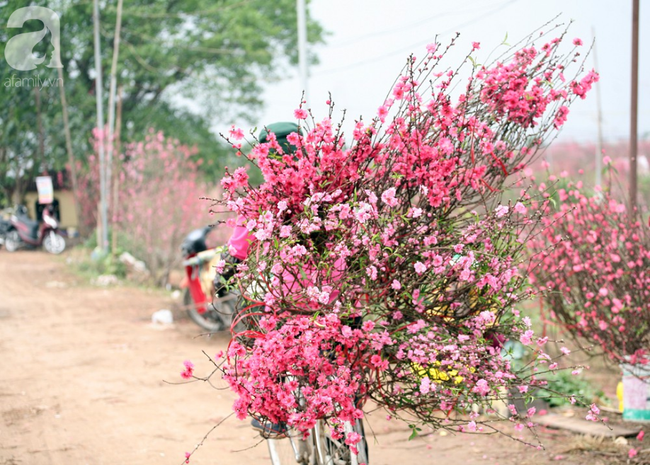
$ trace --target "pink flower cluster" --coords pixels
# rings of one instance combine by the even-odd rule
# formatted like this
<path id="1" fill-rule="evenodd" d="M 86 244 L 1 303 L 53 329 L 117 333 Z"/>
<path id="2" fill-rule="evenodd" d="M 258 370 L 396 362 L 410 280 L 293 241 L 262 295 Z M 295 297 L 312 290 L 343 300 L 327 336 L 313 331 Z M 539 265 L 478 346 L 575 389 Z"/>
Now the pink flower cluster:
<path id="1" fill-rule="evenodd" d="M 495 327 L 496 317 L 492 311 L 486 311 L 449 325 L 442 321 L 437 323 L 419 320 L 407 326 L 407 330 L 397 334 L 398 342 L 390 348 L 397 368 L 384 378 L 385 385 L 380 388 L 381 396 L 397 398 L 410 404 L 409 411 L 421 418 L 431 418 L 433 412 L 440 412 L 440 420 L 453 411 L 467 411 L 474 404 L 479 404 L 491 409 L 490 402 L 502 396 L 502 391 L 521 381 L 514 372 L 508 359 L 501 356 L 501 345 L 494 342 L 491 335 L 504 329 Z M 514 322 L 510 319 L 504 319 L 499 326 L 508 326 Z M 518 327 L 513 333 L 521 331 Z"/>
<path id="2" fill-rule="evenodd" d="M 530 68 L 538 54 L 535 47 L 521 49 L 516 54 L 514 60 L 506 64 L 499 63 L 494 67 L 487 70 L 484 66 L 477 74 L 477 78 L 483 80 L 483 87 L 481 91 L 482 100 L 489 103 L 491 112 L 497 116 L 502 117 L 526 127 L 536 125 L 536 119 L 543 115 L 549 103 L 567 98 L 567 91 L 546 90 L 554 72 L 562 70 L 561 65 L 546 71 L 544 75 L 531 75 Z"/>
<path id="3" fill-rule="evenodd" d="M 356 122 L 350 146 L 328 117 L 310 127 L 300 111 L 301 131 L 288 137 L 296 152 L 286 153 L 271 133 L 266 143 L 256 143 L 247 157 L 261 169 L 265 182 L 259 187 L 250 186 L 242 173 L 227 174 L 222 183 L 226 193 L 222 203 L 241 216 L 252 237 L 250 256 L 238 266 L 237 285 L 249 305 L 240 318 L 250 329 L 235 335 L 224 370 L 232 389 L 239 395 L 234 408 L 240 417 L 248 415 L 286 422 L 305 432 L 318 419 L 328 419 L 335 427 L 362 414 L 358 401 L 368 397 L 396 414 L 403 410 L 432 426 L 447 427 L 451 411 L 465 412 L 472 403 L 485 405 L 517 386 L 523 395 L 540 382 L 528 372 L 517 373 L 500 351 L 505 339 L 520 340 L 538 354 L 534 366 L 550 362 L 528 324 L 508 310 L 525 295 L 525 278 L 517 272 L 524 250 L 522 235 L 536 224 L 524 199 L 498 207 L 504 180 L 533 157 L 545 137 L 562 124 L 556 110 L 576 98 L 560 77 L 566 58 L 558 54 L 559 40 L 537 52 L 513 50 L 512 59 L 482 68 L 468 79 L 465 92 L 453 100 L 450 87 L 459 74 L 436 71 L 446 52 L 437 43 L 419 64 L 412 56 L 387 100 L 371 123 Z"/>
<path id="4" fill-rule="evenodd" d="M 191 379 L 194 375 L 194 365 L 191 361 L 187 360 L 183 362 L 184 368 L 185 369 L 181 373 L 181 377 L 184 379 Z"/>
<path id="5" fill-rule="evenodd" d="M 580 184 L 569 183 L 566 187 L 557 189 L 556 198 L 561 204 L 554 212 L 548 204 L 545 208 L 542 234 L 528 244 L 534 254 L 531 280 L 551 308 L 553 317 L 576 338 L 591 342 L 613 360 L 620 363 L 630 356 L 642 364 L 650 361 L 650 236 L 647 228 L 636 218 L 630 215 L 623 204 L 615 200 L 606 192 L 597 192 L 591 196 L 580 190 Z"/>
<path id="6" fill-rule="evenodd" d="M 315 317 L 297 316 L 286 321 L 269 314 L 261 318 L 259 325 L 264 332 L 254 338 L 252 350 L 255 356 L 248 356 L 248 349 L 236 341 L 231 344 L 227 354 L 234 364 L 223 375 L 238 395 L 234 408 L 239 418 L 245 418 L 249 413 L 269 419 L 274 422 L 284 422 L 304 432 L 312 428 L 317 420 L 323 418 L 337 419 L 338 433 L 342 434 L 343 421 L 352 421 L 363 416 L 361 406 L 367 392 L 368 379 L 377 378 L 377 373 L 387 368 L 388 363 L 381 356 L 384 348 L 395 343 L 385 330 L 373 330 L 374 324 L 369 319 L 360 328 L 351 328 L 335 314 Z"/>

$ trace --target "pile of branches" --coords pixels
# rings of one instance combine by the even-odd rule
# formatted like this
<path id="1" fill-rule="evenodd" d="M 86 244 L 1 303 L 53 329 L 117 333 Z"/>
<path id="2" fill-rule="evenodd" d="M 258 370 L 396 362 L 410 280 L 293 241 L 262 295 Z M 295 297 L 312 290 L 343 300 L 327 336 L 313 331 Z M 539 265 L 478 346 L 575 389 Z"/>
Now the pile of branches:
<path id="1" fill-rule="evenodd" d="M 265 143 L 250 141 L 251 149 L 245 154 L 242 130 L 232 129 L 229 142 L 261 170 L 265 181 L 260 187 L 251 187 L 243 167 L 226 176 L 222 183 L 226 194 L 221 204 L 236 213 L 251 235 L 250 256 L 238 266 L 236 286 L 249 303 L 244 319 L 249 329 L 236 335 L 223 362 L 224 375 L 238 396 L 234 407 L 240 419 L 250 415 L 307 431 L 319 419 L 329 420 L 335 434 L 343 435 L 342 423 L 363 416 L 360 400 L 370 398 L 398 416 L 403 413 L 433 427 L 474 431 L 483 427 L 471 407 L 478 404 L 490 411 L 495 400 L 504 399 L 514 390 L 524 396 L 543 383 L 537 374 L 558 367 L 542 349 L 547 339 L 535 337 L 527 318 L 521 318 L 511 307 L 526 296 L 526 278 L 517 272 L 527 236 L 539 220 L 523 200 L 500 204 L 505 180 L 533 159 L 545 140 L 564 124 L 571 101 L 585 96 L 598 74 L 584 71 L 578 59 L 581 42 L 577 39 L 565 54 L 560 50 L 567 30 L 554 29 L 525 39 L 489 65 L 478 65 L 473 58 L 477 43 L 458 69 L 445 68 L 443 62 L 456 39 L 444 48 L 438 43 L 430 44 L 423 59 L 409 58 L 387 99 L 371 122 L 357 121 L 349 147 L 330 117 L 317 121 L 302 106 L 294 112 L 302 128 L 287 138 L 296 149 L 287 154 L 271 133 Z M 526 371 L 515 370 L 508 356 L 502 356 L 502 343 L 507 339 L 519 340 L 535 353 Z M 517 412 L 510 405 L 517 428 L 524 427 L 529 412 Z M 471 418 L 453 420 L 452 412 L 468 413 Z M 571 64 L 578 68 L 574 77 L 566 77 Z"/>

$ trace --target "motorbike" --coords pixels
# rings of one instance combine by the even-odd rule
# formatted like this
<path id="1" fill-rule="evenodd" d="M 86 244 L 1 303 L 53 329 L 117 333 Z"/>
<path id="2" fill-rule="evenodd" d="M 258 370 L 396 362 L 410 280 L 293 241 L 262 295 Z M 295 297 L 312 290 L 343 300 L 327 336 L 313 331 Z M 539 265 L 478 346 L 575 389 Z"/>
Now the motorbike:
<path id="1" fill-rule="evenodd" d="M 221 258 L 218 249 L 207 249 L 206 238 L 213 227 L 209 226 L 204 228 L 194 230 L 188 234 L 181 245 L 181 249 L 186 275 L 180 287 L 184 288 L 183 299 L 183 304 L 189 316 L 197 325 L 210 332 L 215 332 L 230 328 L 235 315 L 238 296 L 235 292 L 230 292 L 220 298 L 213 299 L 213 283 L 216 273 L 215 267 Z"/>
<path id="2" fill-rule="evenodd" d="M 11 228 L 11 223 L 6 219 L 0 216 L 0 245 L 1 247 L 4 243 L 6 235 L 9 231 Z"/>
<path id="3" fill-rule="evenodd" d="M 48 252 L 54 254 L 60 254 L 65 250 L 66 246 L 65 240 L 60 233 L 58 221 L 53 214 L 53 207 L 49 204 L 43 211 L 41 223 L 30 219 L 25 206 L 19 206 L 11 216 L 9 220 L 9 225 L 4 237 L 4 246 L 8 252 L 14 252 L 21 248 L 35 248 L 41 246 Z"/>

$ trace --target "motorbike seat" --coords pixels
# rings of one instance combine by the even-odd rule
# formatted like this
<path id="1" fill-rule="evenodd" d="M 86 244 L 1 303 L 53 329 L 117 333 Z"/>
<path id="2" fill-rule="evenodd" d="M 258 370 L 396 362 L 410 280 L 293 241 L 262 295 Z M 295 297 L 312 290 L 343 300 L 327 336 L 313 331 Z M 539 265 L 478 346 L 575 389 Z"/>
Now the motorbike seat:
<path id="1" fill-rule="evenodd" d="M 38 237 L 39 222 L 32 220 L 29 218 L 25 216 L 19 215 L 21 216 L 17 216 L 18 221 L 26 226 L 27 226 L 28 233 L 31 237 L 36 238 Z"/>

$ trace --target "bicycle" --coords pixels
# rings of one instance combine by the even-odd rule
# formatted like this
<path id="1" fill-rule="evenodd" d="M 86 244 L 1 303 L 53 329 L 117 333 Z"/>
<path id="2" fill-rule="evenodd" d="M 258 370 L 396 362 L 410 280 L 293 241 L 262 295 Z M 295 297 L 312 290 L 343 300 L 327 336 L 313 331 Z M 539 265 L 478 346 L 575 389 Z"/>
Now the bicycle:
<path id="1" fill-rule="evenodd" d="M 310 429 L 306 438 L 299 430 L 292 428 L 287 428 L 283 438 L 266 438 L 272 465 L 290 465 L 294 464 L 307 465 L 369 465 L 369 455 L 364 426 L 361 419 L 356 419 L 354 423 L 345 421 L 344 426 L 344 436 L 340 439 L 333 438 L 330 429 L 324 420 L 318 420 L 314 427 Z M 244 305 L 244 302 L 250 299 L 240 295 L 237 303 L 233 322 L 235 326 L 243 329 L 246 325 L 244 321 L 256 313 L 256 307 Z M 362 438 L 355 446 L 357 454 L 344 442 L 347 435 L 354 432 Z M 260 288 L 254 284 L 247 289 L 246 295 L 253 296 L 260 294 Z M 298 392 L 298 402 L 301 403 L 302 394 Z"/>
<path id="2" fill-rule="evenodd" d="M 284 439 L 267 439 L 272 465 L 284 465 L 296 463 L 303 465 L 360 465 L 369 463 L 367 442 L 365 437 L 363 423 L 359 418 L 353 426 L 349 421 L 344 426 L 345 433 L 357 432 L 361 437 L 361 441 L 356 446 L 357 454 L 341 439 L 332 438 L 328 427 L 323 420 L 318 420 L 305 439 L 298 430 L 289 429 Z"/>
<path id="3" fill-rule="evenodd" d="M 266 437 L 262 432 L 267 442 L 272 465 L 287 465 L 291 464 L 310 465 L 369 465 L 369 455 L 364 426 L 361 419 L 356 419 L 354 423 L 345 421 L 344 426 L 344 434 L 342 438 L 336 439 L 332 437 L 331 430 L 324 420 L 318 420 L 305 437 L 297 428 L 287 428 L 283 430 L 283 438 Z M 355 446 L 356 452 L 344 442 L 346 437 L 353 432 L 358 434 L 361 439 Z M 303 403 L 302 395 L 298 391 L 298 403 Z"/>

